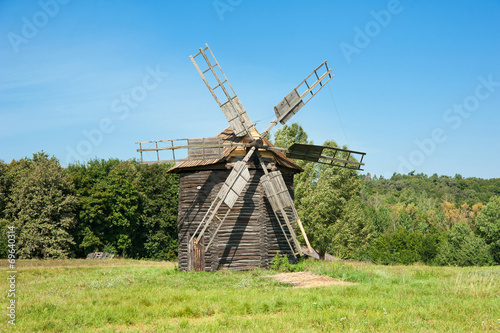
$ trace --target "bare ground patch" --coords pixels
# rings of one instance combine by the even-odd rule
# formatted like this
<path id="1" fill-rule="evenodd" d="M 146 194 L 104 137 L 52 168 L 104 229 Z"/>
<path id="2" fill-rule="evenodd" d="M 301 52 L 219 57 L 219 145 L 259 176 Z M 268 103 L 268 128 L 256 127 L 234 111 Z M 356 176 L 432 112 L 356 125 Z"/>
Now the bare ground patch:
<path id="1" fill-rule="evenodd" d="M 278 282 L 292 285 L 295 288 L 308 288 L 325 286 L 334 285 L 356 285 L 357 283 L 348 282 L 339 280 L 328 276 L 323 275 L 319 275 L 309 272 L 294 272 L 292 273 L 282 273 L 270 276 L 269 277 L 273 278 Z"/>

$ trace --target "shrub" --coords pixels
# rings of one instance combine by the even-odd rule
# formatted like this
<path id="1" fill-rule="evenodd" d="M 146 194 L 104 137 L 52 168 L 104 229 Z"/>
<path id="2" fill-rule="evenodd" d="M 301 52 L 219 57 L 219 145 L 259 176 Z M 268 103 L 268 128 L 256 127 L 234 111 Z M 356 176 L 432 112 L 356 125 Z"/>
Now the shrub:
<path id="1" fill-rule="evenodd" d="M 293 272 L 297 270 L 296 265 L 294 265 L 290 263 L 287 255 L 280 255 L 280 252 L 278 251 L 273 259 L 272 258 L 271 265 L 271 270 L 282 272 Z"/>
<path id="2" fill-rule="evenodd" d="M 439 249 L 436 259 L 436 263 L 440 265 L 465 266 L 474 266 L 489 265 L 493 263 L 493 258 L 489 250 L 489 247 L 482 238 L 475 235 L 466 222 L 462 222 L 453 226 L 451 230 L 447 234 Z"/>
<path id="3" fill-rule="evenodd" d="M 437 247 L 442 237 L 437 230 L 433 229 L 429 233 L 425 234 L 418 230 L 414 232 L 408 232 L 402 226 L 395 232 L 381 234 L 376 240 L 369 250 L 368 255 L 369 259 L 376 263 L 385 264 L 411 264 L 417 262 L 431 263 L 437 254 Z"/>

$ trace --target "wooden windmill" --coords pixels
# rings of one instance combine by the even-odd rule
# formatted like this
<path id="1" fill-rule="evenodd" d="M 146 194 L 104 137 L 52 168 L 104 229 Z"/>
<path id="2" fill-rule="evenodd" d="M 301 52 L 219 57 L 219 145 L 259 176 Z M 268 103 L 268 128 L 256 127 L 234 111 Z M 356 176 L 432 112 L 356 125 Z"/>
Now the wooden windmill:
<path id="1" fill-rule="evenodd" d="M 316 95 L 334 76 L 325 61 L 274 107 L 276 118 L 262 133 L 258 132 L 209 47 L 207 46 L 190 58 L 211 93 L 227 119 L 230 126 L 213 138 L 166 140 L 138 142 L 142 163 L 177 163 L 169 172 L 180 173 L 179 206 L 179 267 L 184 270 L 211 271 L 226 267 L 233 269 L 267 268 L 277 251 L 288 254 L 292 261 L 298 256 L 312 251 L 294 205 L 293 196 L 293 174 L 302 171 L 290 158 L 317 162 L 356 170 L 360 170 L 365 153 L 349 150 L 316 145 L 295 143 L 287 149 L 275 147 L 264 137 L 279 123 L 284 124 Z M 303 252 L 295 231 L 296 222 L 309 249 Z M 187 149 L 187 157 L 180 159 L 175 157 L 175 150 Z M 155 152 L 155 159 L 147 161 L 144 157 L 146 152 Z M 171 152 L 173 158 L 161 159 L 160 153 Z M 196 61 L 201 57 L 201 69 Z"/>

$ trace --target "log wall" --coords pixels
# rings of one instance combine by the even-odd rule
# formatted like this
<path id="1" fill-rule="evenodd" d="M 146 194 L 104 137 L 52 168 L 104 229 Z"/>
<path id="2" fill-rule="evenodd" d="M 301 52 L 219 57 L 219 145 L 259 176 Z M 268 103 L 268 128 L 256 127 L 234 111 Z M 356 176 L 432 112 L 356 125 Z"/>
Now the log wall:
<path id="1" fill-rule="evenodd" d="M 235 270 L 246 270 L 259 267 L 264 268 L 269 268 L 271 261 L 278 251 L 293 258 L 283 233 L 266 198 L 260 181 L 263 171 L 258 169 L 250 169 L 251 180 L 243 191 L 243 195 L 238 199 L 223 225 L 221 227 L 208 251 L 204 255 L 205 271 L 213 271 L 223 268 Z M 179 215 L 178 223 L 179 239 L 179 270 L 191 270 L 193 266 L 188 255 L 188 242 L 191 236 L 195 231 L 227 177 L 230 171 L 222 169 L 185 172 L 180 172 Z M 285 181 L 293 198 L 293 172 L 282 171 Z M 216 223 L 212 223 L 205 233 L 203 240 L 206 245 L 216 227 Z M 224 216 L 227 207 L 223 204 L 218 213 L 220 217 Z M 289 216 L 292 222 L 293 217 L 290 211 Z"/>

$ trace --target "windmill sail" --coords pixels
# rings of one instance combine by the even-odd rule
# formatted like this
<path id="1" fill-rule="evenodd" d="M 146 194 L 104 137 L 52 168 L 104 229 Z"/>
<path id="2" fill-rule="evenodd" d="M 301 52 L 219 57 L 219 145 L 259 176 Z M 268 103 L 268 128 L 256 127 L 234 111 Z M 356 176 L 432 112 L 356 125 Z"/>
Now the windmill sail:
<path id="1" fill-rule="evenodd" d="M 290 158 L 298 159 L 315 162 L 323 164 L 333 165 L 350 169 L 358 170 L 362 170 L 361 168 L 364 164 L 362 161 L 366 153 L 350 150 L 332 147 L 306 144 L 295 143 L 287 149 L 285 155 Z"/>
<path id="2" fill-rule="evenodd" d="M 176 163 L 181 161 L 206 160 L 220 160 L 223 156 L 223 151 L 225 147 L 234 147 L 249 146 L 248 143 L 240 142 L 223 142 L 222 138 L 218 137 L 210 137 L 206 138 L 183 139 L 165 140 L 159 140 L 136 142 L 139 146 L 137 150 L 140 154 L 141 164 L 170 163 Z M 169 159 L 165 159 L 159 153 L 170 153 Z M 175 152 L 184 150 L 184 154 Z M 187 149 L 187 157 L 185 152 Z"/>
<path id="3" fill-rule="evenodd" d="M 198 53 L 193 56 L 189 56 L 207 87 L 210 91 L 224 114 L 235 134 L 239 137 L 247 135 L 254 129 L 254 125 L 251 121 L 247 113 L 233 89 L 219 64 L 207 44 L 205 48 L 200 48 Z M 208 67 L 205 69 L 201 69 L 195 60 L 195 58 L 201 56 Z M 211 60 L 206 52 L 208 50 L 211 57 Z"/>
<path id="4" fill-rule="evenodd" d="M 294 211 L 294 215 L 297 216 L 295 210 L 294 203 L 287 188 L 284 180 L 280 171 L 272 171 L 274 172 L 267 173 L 260 178 L 267 197 L 282 231 L 293 254 L 302 254 L 301 246 L 297 238 L 294 227 L 291 223 L 287 215 L 286 208 L 290 208 Z M 285 224 L 281 223 L 281 218 L 285 220 Z M 290 237 L 287 236 L 287 229 Z M 304 237 L 307 238 L 304 231 Z"/>
<path id="5" fill-rule="evenodd" d="M 334 76 L 331 74 L 332 70 L 328 68 L 327 61 L 325 61 L 319 66 L 290 93 L 279 103 L 274 107 L 275 113 L 279 121 L 284 124 L 317 94 Z"/>
<path id="6" fill-rule="evenodd" d="M 325 61 L 314 70 L 313 70 L 311 74 L 307 77 L 282 100 L 274 108 L 276 119 L 272 121 L 266 130 L 262 133 L 261 137 L 266 136 L 274 126 L 276 126 L 278 122 L 284 124 L 315 96 L 335 75 L 331 74 L 332 70 L 328 68 L 327 61 Z"/>

